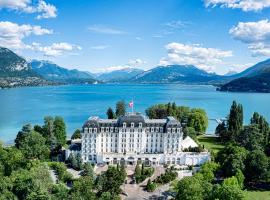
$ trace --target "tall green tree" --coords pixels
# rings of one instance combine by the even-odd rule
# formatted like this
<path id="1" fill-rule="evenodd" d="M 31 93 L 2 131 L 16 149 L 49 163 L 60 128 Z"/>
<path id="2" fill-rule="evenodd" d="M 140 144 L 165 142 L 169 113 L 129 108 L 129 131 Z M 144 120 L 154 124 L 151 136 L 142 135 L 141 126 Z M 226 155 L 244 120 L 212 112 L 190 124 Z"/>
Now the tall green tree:
<path id="1" fill-rule="evenodd" d="M 31 159 L 47 159 L 49 155 L 49 150 L 46 144 L 46 140 L 45 139 L 41 134 L 36 132 L 32 130 L 31 132 L 26 134 L 26 135 L 21 142 L 20 145 L 19 149 L 20 149 L 26 158 Z"/>
<path id="2" fill-rule="evenodd" d="M 269 159 L 262 150 L 254 150 L 254 151 L 250 151 L 247 156 L 245 163 L 245 170 L 244 172 L 246 180 L 250 182 L 256 182 L 260 181 L 265 180 L 268 178 L 269 166 Z"/>
<path id="3" fill-rule="evenodd" d="M 120 100 L 122 101 L 118 101 L 116 104 L 116 109 L 115 113 L 117 117 L 124 116 L 126 112 L 126 105 L 124 100 Z"/>
<path id="4" fill-rule="evenodd" d="M 54 128 L 54 135 L 56 138 L 58 142 L 61 146 L 64 146 L 66 143 L 66 126 L 64 121 L 62 117 L 56 116 L 54 120 L 54 124 L 53 122 Z"/>
<path id="5" fill-rule="evenodd" d="M 220 151 L 218 153 L 216 158 L 219 163 L 224 174 L 224 176 L 229 177 L 234 176 L 237 172 L 239 170 L 244 171 L 245 167 L 245 162 L 247 155 L 248 151 L 243 147 L 236 146 L 232 145 L 228 145 Z"/>
<path id="6" fill-rule="evenodd" d="M 235 101 L 233 101 L 230 111 L 230 113 L 228 119 L 228 130 L 230 133 L 230 138 L 231 140 L 235 140 L 239 134 L 242 129 L 243 125 L 243 108 L 241 104 L 237 104 L 237 102 Z"/>
<path id="7" fill-rule="evenodd" d="M 115 117 L 115 115 L 113 109 L 110 107 L 109 107 L 106 114 L 107 114 L 107 118 L 110 119 L 114 119 Z"/>
<path id="8" fill-rule="evenodd" d="M 71 139 L 74 139 L 72 140 L 77 139 L 81 139 L 81 131 L 78 129 L 76 129 L 71 137 Z"/>
<path id="9" fill-rule="evenodd" d="M 21 130 L 22 131 L 19 131 L 16 137 L 15 141 L 15 145 L 18 149 L 21 145 L 21 143 L 24 139 L 27 134 L 31 132 L 32 128 L 31 124 L 27 124 L 23 126 Z"/>

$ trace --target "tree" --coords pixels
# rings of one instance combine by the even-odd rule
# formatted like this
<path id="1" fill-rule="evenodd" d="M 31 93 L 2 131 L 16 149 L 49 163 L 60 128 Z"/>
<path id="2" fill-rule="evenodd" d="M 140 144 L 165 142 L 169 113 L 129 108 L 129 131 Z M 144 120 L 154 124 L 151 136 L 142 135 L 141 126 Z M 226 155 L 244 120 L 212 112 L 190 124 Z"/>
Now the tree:
<path id="1" fill-rule="evenodd" d="M 206 130 L 208 126 L 208 120 L 206 112 L 202 109 L 191 109 L 191 113 L 189 114 L 187 126 L 189 127 L 193 127 L 197 133 L 201 134 L 205 133 Z"/>
<path id="2" fill-rule="evenodd" d="M 46 116 L 44 119 L 44 124 L 42 128 L 43 128 L 43 135 L 46 139 L 48 142 L 50 139 L 54 134 L 54 121 L 53 117 L 49 116 Z"/>
<path id="3" fill-rule="evenodd" d="M 253 150 L 255 151 L 250 151 L 247 156 L 245 163 L 246 167 L 244 172 L 246 180 L 250 182 L 256 182 L 266 180 L 268 174 L 267 173 L 269 169 L 269 160 L 268 158 L 263 151 L 257 150 Z"/>
<path id="4" fill-rule="evenodd" d="M 118 101 L 116 104 L 116 112 L 115 113 L 117 117 L 124 116 L 126 113 L 126 105 L 124 100 L 120 100 L 122 101 Z"/>
<path id="5" fill-rule="evenodd" d="M 242 128 L 243 124 L 243 108 L 241 104 L 237 104 L 236 101 L 233 101 L 230 111 L 230 113 L 228 119 L 228 131 L 230 132 L 231 138 L 229 139 L 234 140 L 235 140 L 239 134 Z"/>
<path id="6" fill-rule="evenodd" d="M 260 150 L 264 150 L 265 146 L 265 139 L 263 134 L 258 127 L 258 125 L 256 124 L 251 124 L 253 125 L 245 126 L 243 129 L 237 137 L 237 139 L 236 139 L 239 144 L 244 147 L 248 150 L 252 151 L 253 150 L 259 149 Z"/>
<path id="7" fill-rule="evenodd" d="M 91 164 L 89 163 L 85 163 L 83 166 L 82 176 L 87 176 L 91 178 L 93 181 L 95 178 L 95 176 L 93 168 Z"/>
<path id="8" fill-rule="evenodd" d="M 67 163 L 68 163 L 70 167 L 75 168 L 77 167 L 77 161 L 73 153 L 70 153 L 69 158 L 68 156 Z"/>
<path id="9" fill-rule="evenodd" d="M 31 124 L 27 124 L 23 126 L 21 131 L 19 131 L 16 137 L 15 141 L 15 145 L 18 149 L 21 145 L 21 143 L 24 139 L 28 132 L 29 133 L 30 133 L 32 129 L 32 128 Z"/>
<path id="10" fill-rule="evenodd" d="M 230 133 L 227 129 L 225 122 L 223 121 L 222 123 L 218 124 L 217 128 L 216 126 L 215 134 L 219 136 L 221 141 L 224 142 L 228 142 L 231 138 Z"/>
<path id="11" fill-rule="evenodd" d="M 192 177 L 185 177 L 178 182 L 177 187 L 177 194 L 175 199 L 178 200 L 200 200 L 204 199 L 204 195 L 206 195 L 202 186 L 202 185 L 201 181 L 194 176 Z"/>
<path id="12" fill-rule="evenodd" d="M 217 184 L 215 185 L 214 185 L 210 200 L 217 200 L 215 199 L 222 200 L 243 200 L 245 196 L 244 197 L 244 192 L 238 187 L 230 185 L 225 184 L 219 185 L 221 184 Z"/>
<path id="13" fill-rule="evenodd" d="M 20 147 L 19 148 L 22 152 L 26 158 L 31 159 L 47 159 L 49 155 L 49 150 L 46 145 L 46 141 L 41 134 L 36 132 L 32 130 L 29 134 L 28 132 L 20 143 Z"/>
<path id="14" fill-rule="evenodd" d="M 229 145 L 228 145 L 220 151 L 219 152 L 217 156 L 217 160 L 220 164 L 222 170 L 225 176 L 228 177 L 234 176 L 237 172 L 239 170 L 244 171 L 245 167 L 245 162 L 247 155 L 247 151 L 245 148 L 237 146 Z"/>
<path id="15" fill-rule="evenodd" d="M 66 143 L 66 126 L 64 121 L 62 117 L 56 116 L 54 120 L 54 124 L 53 122 L 54 128 L 54 135 L 56 138 L 58 142 L 61 146 L 64 146 Z"/>
<path id="16" fill-rule="evenodd" d="M 107 118 L 110 119 L 114 119 L 115 117 L 114 111 L 113 111 L 111 107 L 109 107 L 106 114 L 107 114 Z"/>
<path id="17" fill-rule="evenodd" d="M 77 139 L 81 139 L 81 131 L 78 129 L 76 130 L 75 131 L 71 137 L 72 140 Z"/>
<path id="18" fill-rule="evenodd" d="M 83 176 L 73 182 L 73 186 L 71 190 L 71 199 L 76 200 L 95 200 L 96 198 L 96 196 L 93 190 L 93 180 L 90 178 L 86 176 Z"/>
<path id="19" fill-rule="evenodd" d="M 260 130 L 260 132 L 262 135 L 264 143 L 264 146 L 267 146 L 269 142 L 269 136 L 270 130 L 269 125 L 265 118 L 257 113 L 258 112 L 254 112 L 252 117 L 250 121 L 250 124 L 253 125 L 257 125 L 258 129 Z"/>
<path id="20" fill-rule="evenodd" d="M 83 162 L 80 154 L 76 154 L 76 159 L 77 165 L 76 169 L 78 170 L 82 170 L 83 168 Z"/>

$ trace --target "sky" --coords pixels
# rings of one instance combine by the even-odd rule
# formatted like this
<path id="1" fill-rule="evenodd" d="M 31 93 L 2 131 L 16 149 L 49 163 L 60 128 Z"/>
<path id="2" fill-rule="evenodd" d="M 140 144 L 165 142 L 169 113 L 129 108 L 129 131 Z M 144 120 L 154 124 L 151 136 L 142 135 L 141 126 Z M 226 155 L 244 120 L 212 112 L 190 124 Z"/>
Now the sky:
<path id="1" fill-rule="evenodd" d="M 202 69 L 220 74 L 224 74 L 230 71 L 241 71 L 260 61 L 267 59 L 270 55 L 270 0 L 32 0 L 0 0 L 0 45 L 11 49 L 28 60 L 34 59 L 49 60 L 63 67 L 92 72 L 102 72 L 129 67 L 134 67 L 146 70 L 159 65 L 170 65 L 174 64 L 189 65 L 194 65 Z"/>

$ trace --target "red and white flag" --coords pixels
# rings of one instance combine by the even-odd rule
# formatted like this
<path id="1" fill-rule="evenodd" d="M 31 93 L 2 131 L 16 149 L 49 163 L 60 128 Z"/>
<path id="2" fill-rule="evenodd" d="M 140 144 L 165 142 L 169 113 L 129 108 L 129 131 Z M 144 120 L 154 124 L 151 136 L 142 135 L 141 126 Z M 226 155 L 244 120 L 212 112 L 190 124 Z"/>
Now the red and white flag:
<path id="1" fill-rule="evenodd" d="M 134 103 L 133 100 L 130 102 L 129 103 L 129 107 L 133 108 Z"/>

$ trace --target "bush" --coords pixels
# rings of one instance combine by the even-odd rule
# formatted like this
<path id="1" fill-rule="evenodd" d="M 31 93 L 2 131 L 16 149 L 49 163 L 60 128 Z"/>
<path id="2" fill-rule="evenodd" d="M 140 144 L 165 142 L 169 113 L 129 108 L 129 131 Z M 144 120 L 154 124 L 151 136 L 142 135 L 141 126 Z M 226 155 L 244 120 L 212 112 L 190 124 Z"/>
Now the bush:
<path id="1" fill-rule="evenodd" d="M 144 181 L 147 178 L 152 176 L 154 172 L 154 168 L 152 167 L 144 167 L 143 163 L 142 166 L 138 165 L 136 167 L 134 176 L 135 176 L 136 183 L 140 183 Z"/>
<path id="2" fill-rule="evenodd" d="M 67 169 L 64 163 L 55 162 L 51 162 L 50 164 L 49 162 L 49 166 L 54 170 L 55 170 L 59 180 L 63 182 L 67 182 L 72 180 L 73 179 L 72 174 L 71 175 L 68 171 L 67 173 Z"/>
<path id="3" fill-rule="evenodd" d="M 176 179 L 178 174 L 177 173 L 174 169 L 170 168 L 171 169 L 167 169 L 165 173 L 160 175 L 161 176 L 159 176 L 153 181 L 156 183 L 162 184 L 166 184 Z"/>
<path id="4" fill-rule="evenodd" d="M 155 182 L 151 182 L 151 180 L 149 179 L 146 186 L 146 190 L 149 192 L 153 192 L 157 187 L 157 184 Z"/>

